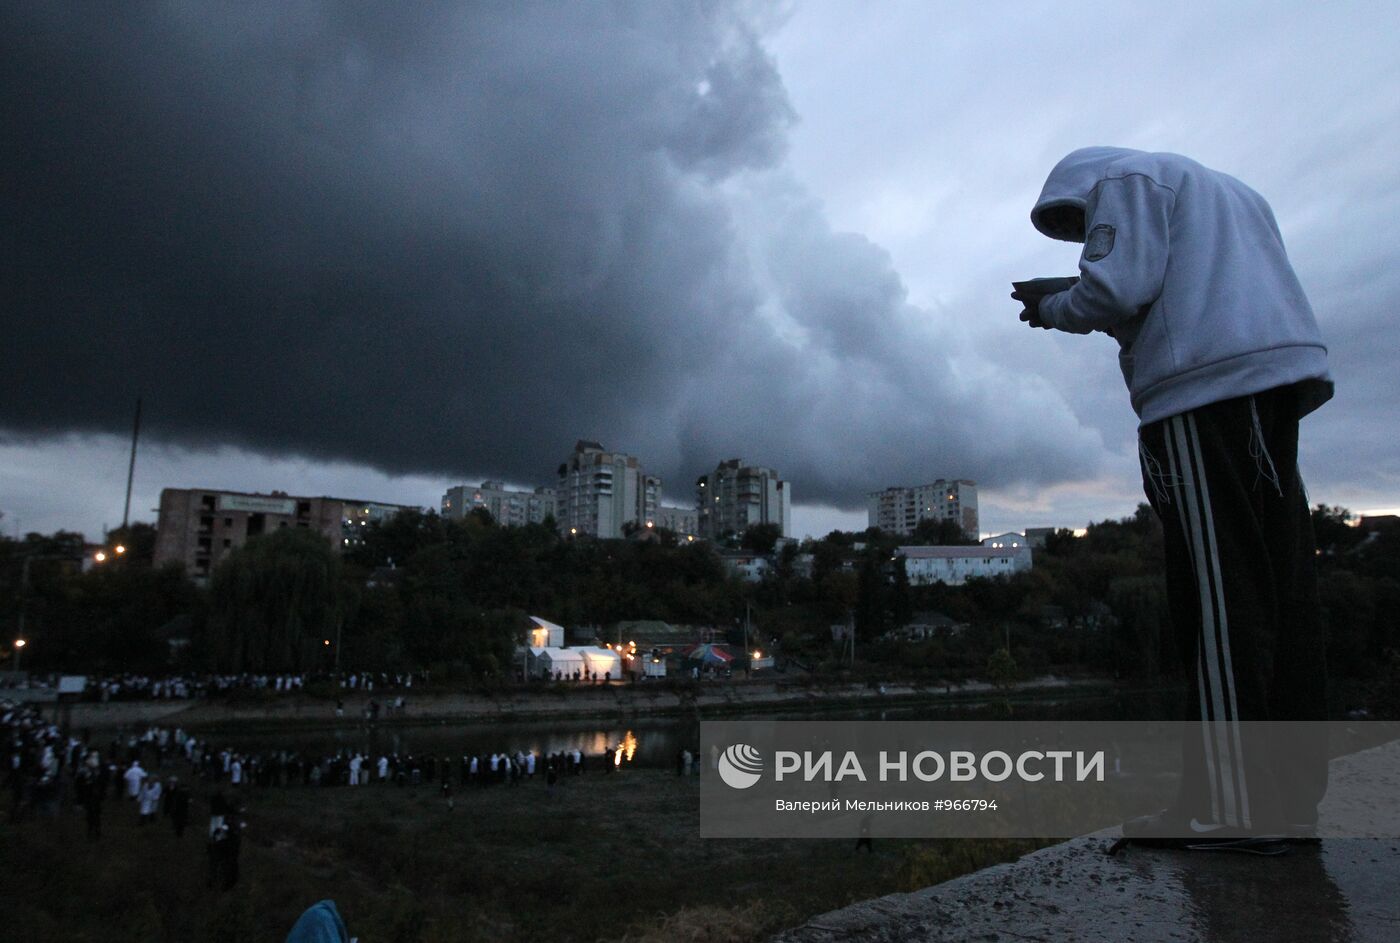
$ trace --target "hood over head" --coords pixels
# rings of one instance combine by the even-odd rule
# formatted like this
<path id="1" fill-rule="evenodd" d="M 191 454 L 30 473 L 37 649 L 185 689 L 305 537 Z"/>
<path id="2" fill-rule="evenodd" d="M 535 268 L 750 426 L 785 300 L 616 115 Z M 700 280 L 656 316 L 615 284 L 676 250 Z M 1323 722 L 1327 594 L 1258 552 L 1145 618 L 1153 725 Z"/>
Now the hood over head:
<path id="1" fill-rule="evenodd" d="M 1053 168 L 1031 213 L 1031 220 L 1036 229 L 1050 238 L 1081 243 L 1085 240 L 1084 213 L 1088 196 L 1109 165 L 1119 160 L 1145 153 L 1137 150 L 1116 147 L 1096 146 L 1075 150 L 1065 157 Z"/>

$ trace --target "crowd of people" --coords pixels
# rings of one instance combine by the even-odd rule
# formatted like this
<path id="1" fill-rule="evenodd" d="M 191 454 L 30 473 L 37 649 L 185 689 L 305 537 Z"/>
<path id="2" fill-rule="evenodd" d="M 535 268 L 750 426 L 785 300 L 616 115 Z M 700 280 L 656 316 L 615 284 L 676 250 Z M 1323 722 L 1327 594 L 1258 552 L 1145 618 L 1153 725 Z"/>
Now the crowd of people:
<path id="1" fill-rule="evenodd" d="M 209 885 L 228 888 L 237 881 L 244 799 L 251 790 L 285 787 L 429 786 L 439 790 L 449 809 L 454 808 L 458 791 L 543 781 L 551 796 L 567 780 L 590 771 L 612 774 L 631 755 L 625 743 L 591 756 L 576 747 L 545 754 L 501 749 L 487 753 L 379 752 L 341 748 L 330 752 L 272 747 L 251 749 L 222 744 L 177 728 L 155 726 L 100 742 L 93 736 L 77 737 L 46 720 L 35 706 L 0 700 L 0 760 L 11 800 L 10 819 L 57 818 L 65 809 L 82 808 L 89 841 L 101 841 L 104 815 L 126 806 L 142 828 L 165 821 L 177 837 L 183 837 L 190 823 L 196 796 L 190 784 L 199 785 L 199 801 L 208 805 Z M 688 750 L 677 753 L 677 773 L 699 773 L 698 754 Z"/>
<path id="2" fill-rule="evenodd" d="M 191 819 L 192 792 L 174 771 L 163 777 L 149 772 L 143 767 L 143 756 L 153 751 L 156 765 L 161 764 L 175 739 L 167 732 L 149 730 L 144 736 L 112 741 L 105 756 L 93 743 L 64 733 L 32 706 L 0 699 L 0 760 L 3 764 L 4 785 L 11 795 L 10 821 L 15 824 L 31 816 L 56 819 L 65 807 L 83 809 L 88 840 L 101 841 L 104 812 L 109 804 L 128 803 L 135 811 L 139 826 L 146 827 L 166 818 L 178 839 L 183 837 Z M 236 884 L 243 823 L 241 806 L 216 790 L 208 799 L 210 817 L 206 837 L 209 886 L 227 889 Z"/>
<path id="3" fill-rule="evenodd" d="M 341 749 L 330 752 L 272 748 L 246 749 L 219 744 L 177 728 L 154 726 L 102 742 L 65 733 L 32 706 L 0 700 L 0 759 L 11 800 L 10 820 L 56 819 L 67 809 L 83 810 L 88 841 L 101 841 L 104 815 L 129 813 L 140 827 L 158 827 L 163 820 L 179 839 L 188 831 L 196 800 L 207 807 L 209 818 L 204 837 L 208 858 L 208 886 L 227 889 L 236 883 L 244 820 L 244 802 L 250 791 L 278 787 L 429 786 L 439 791 L 448 809 L 454 808 L 459 791 L 543 781 L 551 797 L 565 781 L 591 770 L 612 773 L 625 759 L 624 745 L 593 757 L 576 748 L 543 755 L 522 750 L 452 755 L 441 753 L 381 752 Z"/>
<path id="4" fill-rule="evenodd" d="M 267 673 L 205 674 L 190 673 L 158 677 L 131 673 L 87 677 L 80 699 L 97 702 L 167 700 L 190 700 L 245 691 L 263 691 L 275 694 L 294 694 L 302 691 L 309 685 L 337 687 L 348 693 L 405 692 L 428 681 L 428 672 Z M 56 680 L 35 676 L 24 682 L 24 688 L 44 688 L 56 686 Z"/>

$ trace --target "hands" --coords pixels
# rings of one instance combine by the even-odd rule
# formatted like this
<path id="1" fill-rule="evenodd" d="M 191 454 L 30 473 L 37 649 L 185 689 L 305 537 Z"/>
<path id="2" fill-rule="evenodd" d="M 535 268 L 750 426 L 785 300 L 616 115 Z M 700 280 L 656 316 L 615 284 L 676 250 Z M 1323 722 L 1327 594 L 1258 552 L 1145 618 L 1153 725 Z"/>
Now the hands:
<path id="1" fill-rule="evenodd" d="M 1019 317 L 1021 321 L 1034 328 L 1049 329 L 1049 325 L 1042 321 L 1039 315 L 1039 308 L 1041 300 L 1047 296 L 1018 291 L 1014 291 L 1010 297 L 1015 300 L 1022 302 L 1024 307 Z"/>
<path id="2" fill-rule="evenodd" d="M 1024 307 L 1019 319 L 1034 328 L 1050 329 L 1051 325 L 1046 323 L 1039 315 L 1040 303 L 1050 295 L 1069 290 L 1080 281 L 1076 275 L 1065 277 L 1048 277 L 1012 282 L 1013 291 L 1010 297 L 1022 303 Z"/>

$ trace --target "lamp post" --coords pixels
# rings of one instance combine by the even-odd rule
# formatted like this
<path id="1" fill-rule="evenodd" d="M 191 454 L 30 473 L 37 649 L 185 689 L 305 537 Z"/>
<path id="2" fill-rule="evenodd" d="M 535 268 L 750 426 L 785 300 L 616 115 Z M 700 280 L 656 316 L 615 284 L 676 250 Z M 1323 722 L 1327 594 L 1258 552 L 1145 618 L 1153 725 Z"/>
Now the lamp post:
<path id="1" fill-rule="evenodd" d="M 746 671 L 745 675 L 746 679 L 752 677 L 752 660 L 749 649 L 749 633 L 750 611 L 750 604 L 746 600 L 745 607 L 744 636 L 744 649 L 746 657 Z"/>
<path id="2" fill-rule="evenodd" d="M 15 646 L 15 662 L 14 669 L 17 673 L 19 669 L 21 651 L 27 643 L 25 639 L 27 591 L 30 571 L 31 555 L 26 553 L 21 565 L 21 571 L 20 590 L 17 602 L 17 626 Z"/>

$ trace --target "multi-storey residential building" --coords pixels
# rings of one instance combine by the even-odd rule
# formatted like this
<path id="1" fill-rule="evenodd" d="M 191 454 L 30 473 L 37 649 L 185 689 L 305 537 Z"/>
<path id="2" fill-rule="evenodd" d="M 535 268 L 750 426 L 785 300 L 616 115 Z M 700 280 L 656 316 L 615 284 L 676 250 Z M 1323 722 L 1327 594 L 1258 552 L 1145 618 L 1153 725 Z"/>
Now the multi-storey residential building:
<path id="1" fill-rule="evenodd" d="M 683 540 L 687 537 L 698 535 L 698 519 L 696 509 L 690 508 L 663 506 L 658 506 L 654 522 L 657 527 L 671 530 Z"/>
<path id="2" fill-rule="evenodd" d="M 661 479 L 647 475 L 636 458 L 625 454 L 608 452 L 598 442 L 579 440 L 568 460 L 559 466 L 559 486 L 556 492 L 557 518 L 562 533 L 569 535 L 583 534 L 603 538 L 620 538 L 624 525 L 631 522 L 643 525 L 648 521 L 655 522 L 660 497 Z"/>
<path id="3" fill-rule="evenodd" d="M 233 492 L 214 489 L 164 489 L 161 494 L 154 561 L 157 567 L 173 562 L 182 565 L 195 580 L 204 580 L 226 555 L 244 544 L 251 537 L 288 527 L 312 530 L 322 535 L 337 552 L 361 542 L 364 528 L 411 507 L 352 499 L 294 496 L 275 491 L 270 494 Z"/>
<path id="4" fill-rule="evenodd" d="M 713 540 L 727 533 L 742 534 L 748 527 L 758 524 L 777 524 L 783 536 L 791 536 L 791 487 L 770 468 L 743 465 L 740 459 L 721 461 L 713 473 L 699 477 L 696 483 L 696 509 L 700 536 Z"/>
<path id="5" fill-rule="evenodd" d="M 897 548 L 896 554 L 904 558 L 909 583 L 919 585 L 941 582 L 957 586 L 972 577 L 1008 576 L 1032 568 L 1032 549 L 1023 543 L 1016 547 L 1004 546 L 913 546 Z"/>
<path id="6" fill-rule="evenodd" d="M 475 509 L 480 508 L 490 513 L 494 521 L 504 526 L 522 526 L 532 523 L 542 523 L 549 517 L 558 518 L 555 490 L 543 486 L 532 491 L 510 490 L 500 481 L 485 481 L 477 488 L 461 485 L 448 489 L 441 501 L 441 516 L 451 519 L 462 519 Z"/>
<path id="7" fill-rule="evenodd" d="M 940 479 L 930 484 L 910 487 L 892 487 L 868 494 L 868 520 L 870 526 L 892 534 L 909 535 L 922 520 L 947 520 L 955 523 L 970 537 L 976 538 L 979 534 L 977 487 L 974 481 L 962 479 L 948 480 Z"/>
<path id="8" fill-rule="evenodd" d="M 406 510 L 422 511 L 422 508 L 353 499 L 323 498 L 324 501 L 337 501 L 341 502 L 342 547 L 347 548 L 363 542 L 366 526 L 385 521 Z"/>

